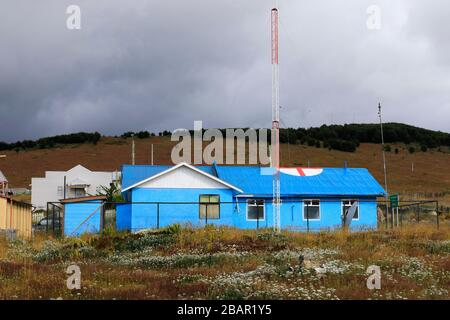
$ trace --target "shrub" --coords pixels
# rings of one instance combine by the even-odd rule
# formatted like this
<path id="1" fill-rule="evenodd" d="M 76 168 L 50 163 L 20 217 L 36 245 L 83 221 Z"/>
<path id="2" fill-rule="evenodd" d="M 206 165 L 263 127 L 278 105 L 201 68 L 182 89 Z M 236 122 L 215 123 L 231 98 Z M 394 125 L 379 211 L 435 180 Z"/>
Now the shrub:
<path id="1" fill-rule="evenodd" d="M 36 251 L 33 255 L 33 260 L 40 262 L 51 262 L 63 260 L 73 258 L 90 258 L 98 255 L 99 253 L 91 246 L 86 242 L 81 239 L 77 238 L 65 238 L 64 240 L 60 241 L 47 240 L 41 249 Z"/>
<path id="2" fill-rule="evenodd" d="M 157 247 L 168 247 L 175 242 L 175 238 L 169 233 L 158 233 L 156 234 L 150 233 L 146 234 L 140 234 L 130 235 L 126 238 L 124 242 L 120 243 L 116 243 L 115 249 L 119 250 L 136 251 L 140 251 L 148 248 Z"/>
<path id="3" fill-rule="evenodd" d="M 339 139 L 332 139 L 328 141 L 329 144 L 332 149 L 338 150 L 346 152 L 352 152 L 356 151 L 357 143 L 356 143 L 352 141 L 348 141 Z"/>

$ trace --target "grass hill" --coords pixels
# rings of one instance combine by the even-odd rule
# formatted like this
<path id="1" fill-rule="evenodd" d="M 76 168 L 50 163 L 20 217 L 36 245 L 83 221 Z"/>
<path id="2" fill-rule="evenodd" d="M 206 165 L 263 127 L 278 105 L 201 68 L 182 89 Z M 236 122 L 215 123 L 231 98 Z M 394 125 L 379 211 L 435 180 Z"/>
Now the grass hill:
<path id="1" fill-rule="evenodd" d="M 31 177 L 43 176 L 45 170 L 65 170 L 69 169 L 77 164 L 81 164 L 92 170 L 101 170 L 108 171 L 119 170 L 122 164 L 131 162 L 131 138 L 111 137 L 103 137 L 95 143 L 67 144 L 56 145 L 50 149 L 7 150 L 1 152 L 7 158 L 0 158 L 0 168 L 8 178 L 12 187 L 28 187 L 31 182 Z M 450 195 L 450 152 L 448 147 L 440 147 L 440 151 L 436 148 L 423 152 L 416 146 L 417 151 L 410 153 L 411 145 L 400 143 L 392 143 L 388 145 L 391 151 L 387 153 L 388 183 L 390 192 L 400 192 L 409 198 L 414 197 L 419 198 Z M 303 166 L 324 167 L 343 167 L 346 160 L 349 167 L 367 167 L 382 185 L 383 179 L 383 173 L 381 145 L 372 143 L 360 143 L 355 152 L 346 152 L 303 144 L 285 144 L 281 145 L 281 161 L 283 166 Z M 169 136 L 151 136 L 143 139 L 135 139 L 136 145 L 136 164 L 150 164 L 151 143 L 154 145 L 154 164 L 171 164 L 170 155 L 175 142 L 171 142 Z"/>

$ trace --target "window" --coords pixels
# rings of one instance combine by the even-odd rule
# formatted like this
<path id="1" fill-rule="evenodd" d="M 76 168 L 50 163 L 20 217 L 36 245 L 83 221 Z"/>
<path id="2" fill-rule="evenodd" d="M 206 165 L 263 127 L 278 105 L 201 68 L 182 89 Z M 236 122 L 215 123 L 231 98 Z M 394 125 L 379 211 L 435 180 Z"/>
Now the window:
<path id="1" fill-rule="evenodd" d="M 63 188 L 62 186 L 58 186 L 57 189 L 57 196 L 60 198 L 64 197 L 63 196 Z"/>
<path id="2" fill-rule="evenodd" d="M 320 220 L 320 200 L 304 200 L 303 205 L 303 219 L 306 220 Z"/>
<path id="3" fill-rule="evenodd" d="M 73 197 L 77 198 L 86 196 L 86 193 L 84 188 L 74 188 L 72 189 Z"/>
<path id="4" fill-rule="evenodd" d="M 265 205 L 264 200 L 260 200 L 256 199 L 254 200 L 248 200 L 247 203 L 247 220 L 264 220 L 265 218 Z"/>
<path id="5" fill-rule="evenodd" d="M 357 200 L 343 200 L 342 203 L 342 216 L 344 217 L 353 204 L 356 203 L 356 210 L 352 220 L 358 220 L 359 218 L 359 204 Z"/>
<path id="6" fill-rule="evenodd" d="M 220 196 L 218 195 L 200 195 L 199 202 L 200 202 L 199 209 L 199 218 L 202 219 L 220 219 Z"/>

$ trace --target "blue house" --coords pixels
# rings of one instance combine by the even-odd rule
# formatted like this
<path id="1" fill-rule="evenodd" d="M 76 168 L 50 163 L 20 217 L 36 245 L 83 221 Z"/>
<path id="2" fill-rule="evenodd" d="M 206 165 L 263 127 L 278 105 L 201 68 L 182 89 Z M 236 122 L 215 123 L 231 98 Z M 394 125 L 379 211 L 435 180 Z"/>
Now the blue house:
<path id="1" fill-rule="evenodd" d="M 184 163 L 172 166 L 123 165 L 122 170 L 122 192 L 127 202 L 116 206 L 116 222 L 118 229 L 136 231 L 143 229 L 162 227 L 177 223 L 201 226 L 208 224 L 232 226 L 245 229 L 266 228 L 273 228 L 272 187 L 272 173 L 270 168 L 254 166 L 194 166 Z M 281 182 L 281 203 L 280 219 L 282 228 L 294 230 L 311 230 L 330 229 L 342 226 L 344 215 L 351 207 L 353 216 L 350 226 L 357 229 L 377 228 L 377 207 L 376 198 L 384 196 L 385 192 L 367 169 L 357 168 L 282 168 L 280 176 Z"/>

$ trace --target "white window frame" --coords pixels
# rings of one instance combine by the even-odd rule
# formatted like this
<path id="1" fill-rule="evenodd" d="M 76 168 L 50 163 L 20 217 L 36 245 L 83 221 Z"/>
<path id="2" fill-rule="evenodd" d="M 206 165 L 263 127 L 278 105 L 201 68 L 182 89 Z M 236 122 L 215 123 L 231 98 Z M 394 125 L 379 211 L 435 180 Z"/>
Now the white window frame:
<path id="1" fill-rule="evenodd" d="M 303 221 L 320 221 L 321 219 L 321 203 L 320 199 L 304 199 L 302 205 L 302 215 Z M 319 218 L 315 219 L 307 219 L 305 215 L 306 211 L 306 209 L 305 211 L 306 206 L 305 202 L 311 202 L 313 201 L 317 201 L 319 202 L 318 206 L 319 210 Z M 317 207 L 316 205 L 310 205 L 310 207 L 312 206 Z"/>
<path id="2" fill-rule="evenodd" d="M 266 204 L 264 199 L 247 199 L 246 202 L 246 221 L 265 221 L 265 204 Z M 248 217 L 249 202 L 251 201 L 262 201 L 263 203 L 263 218 L 261 219 L 249 219 Z M 252 206 L 259 206 L 257 205 L 249 205 Z"/>
<path id="3" fill-rule="evenodd" d="M 343 215 L 344 202 L 349 201 L 355 201 L 357 202 L 357 206 L 358 218 L 352 218 L 352 221 L 358 221 L 360 218 L 361 213 L 360 210 L 360 201 L 356 199 L 342 199 L 341 204 L 341 218 Z"/>

